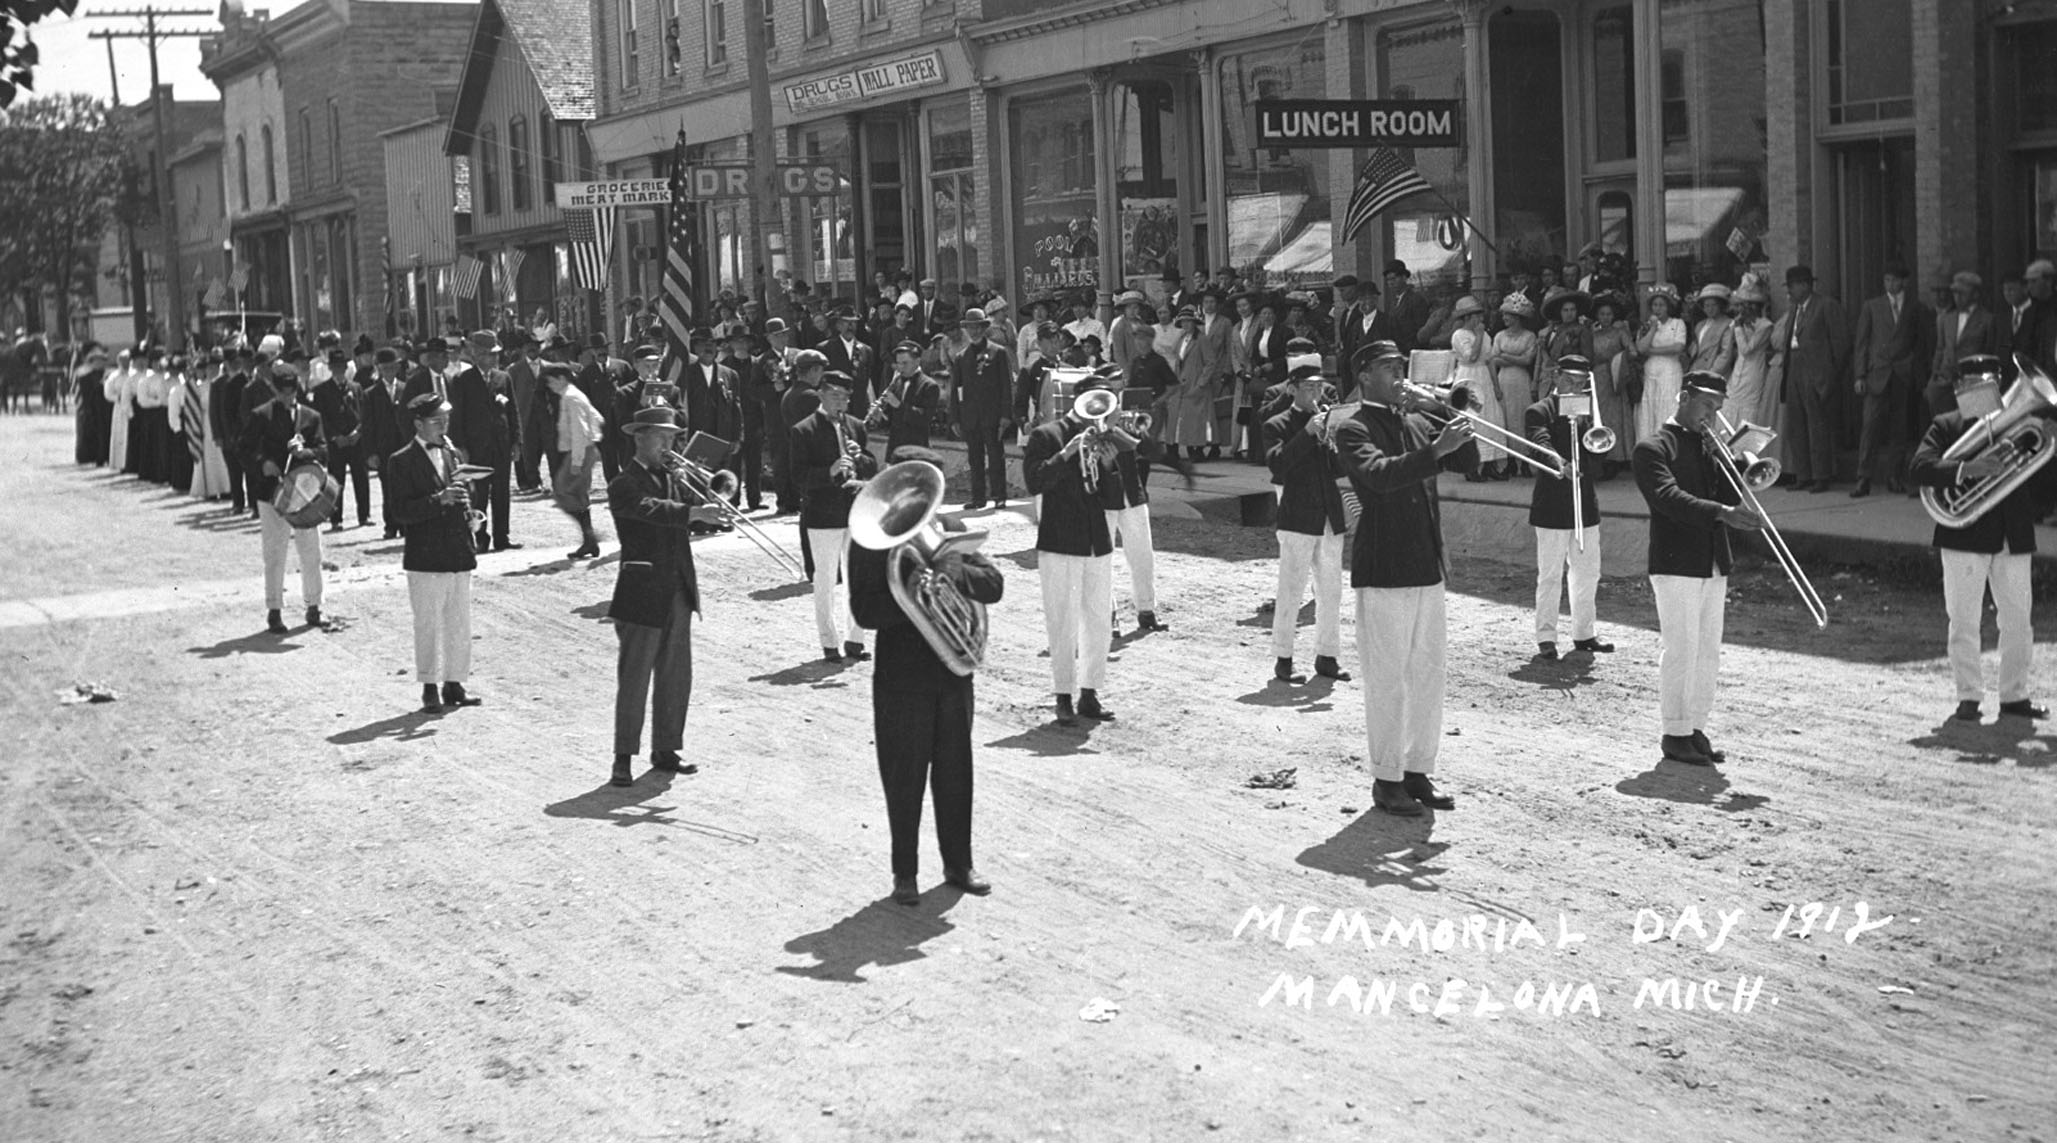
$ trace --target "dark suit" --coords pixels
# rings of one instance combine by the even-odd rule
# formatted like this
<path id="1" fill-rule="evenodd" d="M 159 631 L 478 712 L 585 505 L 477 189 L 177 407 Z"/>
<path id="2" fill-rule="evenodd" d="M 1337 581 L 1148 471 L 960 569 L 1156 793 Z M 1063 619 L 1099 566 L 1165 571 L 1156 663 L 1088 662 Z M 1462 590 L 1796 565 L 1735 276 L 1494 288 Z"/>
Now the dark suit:
<path id="1" fill-rule="evenodd" d="M 1834 394 L 1842 380 L 1849 353 L 1849 328 L 1840 305 L 1834 299 L 1817 294 L 1779 319 L 1773 333 L 1773 354 L 1784 360 L 1783 398 L 1787 417 L 1787 467 L 1800 483 L 1835 479 Z"/>
<path id="2" fill-rule="evenodd" d="M 926 448 L 930 445 L 930 428 L 935 414 L 943 405 L 942 386 L 937 380 L 917 371 L 908 381 L 898 395 L 898 403 L 886 414 L 887 444 L 886 454 L 889 459 L 894 450 L 906 445 L 915 445 Z M 901 383 L 896 375 L 886 382 L 880 394 L 881 401 Z"/>
<path id="3" fill-rule="evenodd" d="M 625 361 L 609 358 L 602 361 L 590 361 L 581 368 L 573 382 L 603 416 L 616 408 L 618 390 L 636 379 L 634 367 Z M 610 483 L 632 452 L 625 434 L 618 432 L 607 432 L 600 445 L 603 474 Z"/>
<path id="4" fill-rule="evenodd" d="M 924 785 L 931 789 L 935 806 L 937 840 L 946 870 L 971 869 L 974 679 L 950 671 L 907 617 L 888 586 L 889 551 L 853 547 L 849 557 L 851 608 L 858 624 L 877 631 L 873 700 L 876 751 L 890 828 L 892 872 L 897 879 L 918 874 L 918 842 Z M 986 606 L 1000 601 L 1005 586 L 1001 571 L 985 556 L 975 552 L 964 556 L 963 576 L 953 582 L 967 598 Z"/>
<path id="5" fill-rule="evenodd" d="M 239 514 L 249 506 L 246 502 L 247 474 L 241 450 L 237 447 L 244 421 L 243 398 L 250 379 L 247 373 L 238 372 L 216 380 L 209 396 L 209 413 L 211 436 L 223 444 L 223 452 L 229 478 L 229 489 L 233 510 Z M 89 396 L 102 393 L 97 379 L 82 391 Z M 97 463 L 106 463 L 107 449 L 103 440 L 97 452 Z M 100 435 L 104 439 L 108 435 L 104 428 Z M 111 419 L 111 405 L 107 414 Z"/>
<path id="6" fill-rule="evenodd" d="M 1391 326 L 1387 332 L 1402 352 L 1409 352 L 1416 347 L 1420 331 L 1427 322 L 1431 308 L 1430 302 L 1420 290 L 1410 287 L 1389 298 L 1382 310 Z"/>
<path id="7" fill-rule="evenodd" d="M 951 364 L 950 400 L 965 443 L 971 479 L 971 498 L 974 503 L 1007 499 L 1006 456 L 1001 439 L 1002 421 L 1008 418 L 1012 391 L 1012 368 L 1008 353 L 983 339 L 967 347 Z"/>
<path id="8" fill-rule="evenodd" d="M 828 357 L 830 371 L 840 371 L 851 377 L 855 383 L 849 409 L 852 415 L 863 418 L 868 414 L 872 397 L 872 385 L 878 370 L 879 354 L 861 339 L 847 346 L 840 337 L 832 336 L 818 348 Z"/>
<path id="9" fill-rule="evenodd" d="M 690 544 L 691 509 L 698 499 L 667 470 L 651 470 L 631 458 L 620 474 L 608 483 L 608 501 L 621 545 L 622 562 L 607 615 L 615 622 L 618 647 L 614 753 L 632 756 L 640 752 L 646 706 L 654 722 L 652 752 L 680 751 L 692 684 L 690 623 L 699 606 L 696 571 Z"/>
<path id="10" fill-rule="evenodd" d="M 1889 297 L 1881 296 L 1866 301 L 1860 310 L 1853 349 L 1853 373 L 1863 392 L 1862 431 L 1858 463 L 1859 478 L 1878 479 L 1898 477 L 1902 458 L 1910 442 L 1906 438 L 1907 406 L 1923 389 L 1934 352 L 1935 320 L 1932 310 L 1903 289 L 1897 321 Z"/>
<path id="11" fill-rule="evenodd" d="M 475 366 L 468 366 L 449 382 L 453 410 L 448 437 L 475 464 L 493 469 L 493 475 L 478 482 L 489 504 L 490 539 L 504 544 L 509 538 L 511 466 L 521 444 L 519 415 L 508 374 L 496 369 L 484 373 Z"/>
<path id="12" fill-rule="evenodd" d="M 340 481 L 347 479 L 354 493 L 359 524 L 368 524 L 370 515 L 370 482 L 363 437 L 364 422 L 362 415 L 363 393 L 355 382 L 338 373 L 313 388 L 309 401 L 320 415 L 329 438 L 328 460 L 329 472 Z M 340 525 L 343 517 L 343 499 L 339 494 L 331 518 L 332 525 Z M 344 445 L 339 439 L 353 435 L 357 438 Z"/>
<path id="13" fill-rule="evenodd" d="M 515 459 L 516 481 L 523 490 L 535 489 L 541 485 L 541 457 L 548 445 L 536 428 L 535 408 L 539 394 L 546 390 L 538 374 L 540 359 L 533 361 L 524 356 L 516 361 L 506 370 L 511 386 L 519 431 L 520 448 Z"/>
<path id="14" fill-rule="evenodd" d="M 1925 395 L 1930 419 L 1955 409 L 1954 386 L 1961 374 L 1957 363 L 1963 356 L 1999 353 L 1998 328 L 1994 313 L 1974 303 L 1968 310 L 1946 312 L 1936 315 L 1935 351 L 1932 358 L 1929 383 Z"/>
<path id="15" fill-rule="evenodd" d="M 923 345 L 939 333 L 945 332 L 957 323 L 957 312 L 947 303 L 939 298 L 934 300 L 920 299 L 914 305 L 911 325 L 916 335 L 916 340 Z"/>

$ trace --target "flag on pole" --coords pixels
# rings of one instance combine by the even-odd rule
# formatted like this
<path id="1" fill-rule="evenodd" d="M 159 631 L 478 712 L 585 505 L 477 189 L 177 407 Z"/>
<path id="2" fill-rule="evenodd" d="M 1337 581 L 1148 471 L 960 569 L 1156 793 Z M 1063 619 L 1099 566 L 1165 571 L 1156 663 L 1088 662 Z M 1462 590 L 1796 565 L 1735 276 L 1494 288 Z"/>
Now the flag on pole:
<path id="1" fill-rule="evenodd" d="M 483 263 L 468 254 L 460 254 L 456 266 L 455 290 L 458 296 L 466 298 L 475 298 Z"/>
<path id="2" fill-rule="evenodd" d="M 509 248 L 505 255 L 505 271 L 504 292 L 510 301 L 518 297 L 517 287 L 519 270 L 526 254 L 519 248 Z"/>
<path id="3" fill-rule="evenodd" d="M 1346 208 L 1342 238 L 1343 243 L 1350 243 L 1359 231 L 1381 212 L 1408 196 L 1433 190 L 1432 186 L 1391 147 L 1380 147 L 1375 150 L 1360 172 Z"/>
<path id="4" fill-rule="evenodd" d="M 690 350 L 690 331 L 693 313 L 691 300 L 692 278 L 688 250 L 690 231 L 688 220 L 689 200 L 686 191 L 686 137 L 682 126 L 676 138 L 669 175 L 671 198 L 660 314 L 669 352 L 665 368 L 666 380 L 675 385 L 682 385 L 685 362 Z"/>
<path id="5" fill-rule="evenodd" d="M 603 293 L 607 286 L 609 257 L 612 233 L 612 208 L 604 210 L 573 210 L 564 212 L 574 283 L 577 287 Z"/>

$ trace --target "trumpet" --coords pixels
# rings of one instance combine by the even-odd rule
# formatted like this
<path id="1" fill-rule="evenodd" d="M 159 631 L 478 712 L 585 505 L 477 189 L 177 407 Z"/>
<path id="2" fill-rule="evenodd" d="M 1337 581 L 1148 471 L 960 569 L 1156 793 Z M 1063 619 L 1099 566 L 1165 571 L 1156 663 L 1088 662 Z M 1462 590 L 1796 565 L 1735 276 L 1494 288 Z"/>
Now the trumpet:
<path id="1" fill-rule="evenodd" d="M 711 470 L 677 450 L 665 453 L 664 462 L 697 497 L 716 508 L 725 522 L 739 532 L 785 572 L 797 580 L 808 580 L 804 562 L 792 555 L 733 503 L 732 498 L 739 487 L 736 474 L 728 470 Z"/>
<path id="2" fill-rule="evenodd" d="M 1460 409 L 1449 404 L 1446 393 L 1407 381 L 1400 381 L 1399 386 L 1403 394 L 1420 412 L 1434 423 L 1446 427 L 1460 417 L 1470 421 L 1476 435 L 1514 459 L 1534 469 L 1540 474 L 1557 479 L 1564 479 L 1567 465 L 1566 459 L 1551 449 L 1490 421 L 1467 409 Z"/>
<path id="3" fill-rule="evenodd" d="M 934 522 L 943 498 L 944 478 L 940 469 L 923 461 L 908 461 L 890 466 L 866 483 L 854 501 L 849 514 L 850 542 L 871 550 L 888 550 L 888 583 L 897 604 L 950 671 L 968 677 L 982 664 L 988 628 L 985 604 L 966 598 L 956 584 L 936 570 L 942 554 L 950 550 L 972 551 L 987 537 L 985 532 L 946 534 Z"/>
<path id="4" fill-rule="evenodd" d="M 2009 389 L 1999 409 L 1983 415 L 1943 452 L 1942 462 L 1958 464 L 1987 454 L 1999 458 L 2005 466 L 2002 471 L 1961 488 L 1921 488 L 1920 497 L 1926 511 L 1941 526 L 1965 528 L 1991 510 L 2057 456 L 2057 435 L 2045 421 L 2057 407 L 2057 385 L 2024 355 L 2014 355 L 2020 381 Z"/>
<path id="5" fill-rule="evenodd" d="M 1744 506 L 1763 520 L 1763 533 L 1775 557 L 1818 627 L 1826 628 L 1827 612 L 1821 599 L 1756 495 L 1757 490 L 1775 483 L 1781 469 L 1777 461 L 1762 457 L 1759 451 L 1776 438 L 1771 430 L 1745 422 L 1741 429 L 1733 426 L 1718 410 L 1714 415 L 1721 433 L 1706 432 L 1703 437 L 1710 453 Z"/>

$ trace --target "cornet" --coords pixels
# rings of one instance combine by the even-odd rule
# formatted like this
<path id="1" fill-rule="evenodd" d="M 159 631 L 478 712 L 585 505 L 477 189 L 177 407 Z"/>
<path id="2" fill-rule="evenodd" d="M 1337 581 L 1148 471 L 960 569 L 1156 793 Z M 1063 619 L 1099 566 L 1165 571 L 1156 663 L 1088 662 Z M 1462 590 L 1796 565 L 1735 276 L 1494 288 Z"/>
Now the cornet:
<path id="1" fill-rule="evenodd" d="M 1089 491 L 1097 490 L 1100 464 L 1114 452 L 1113 442 L 1105 440 L 1109 430 L 1108 420 L 1119 411 L 1120 398 L 1114 391 L 1102 388 L 1093 388 L 1080 393 L 1072 404 L 1072 414 L 1090 422 L 1081 434 L 1082 443 L 1078 453 L 1081 475 Z M 1113 431 L 1121 431 L 1118 424 Z"/>

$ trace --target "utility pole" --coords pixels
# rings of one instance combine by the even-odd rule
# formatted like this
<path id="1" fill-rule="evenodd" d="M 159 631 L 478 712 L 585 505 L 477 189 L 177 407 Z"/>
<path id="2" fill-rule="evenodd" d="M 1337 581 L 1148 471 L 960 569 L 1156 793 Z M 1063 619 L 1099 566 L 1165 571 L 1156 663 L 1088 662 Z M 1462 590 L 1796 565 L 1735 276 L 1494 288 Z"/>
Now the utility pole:
<path id="1" fill-rule="evenodd" d="M 758 290 L 766 318 L 772 317 L 771 284 L 773 277 L 771 234 L 781 223 L 780 208 L 782 204 L 777 181 L 773 123 L 773 111 L 767 55 L 766 30 L 770 9 L 768 0 L 743 0 L 745 49 L 750 100 L 754 196 L 752 201 L 755 236 L 754 246 L 761 271 L 758 276 Z"/>
<path id="2" fill-rule="evenodd" d="M 209 29 L 160 29 L 159 18 L 214 18 L 215 12 L 198 9 L 164 9 L 148 6 L 140 9 L 86 13 L 89 18 L 143 18 L 145 28 L 90 33 L 90 38 L 108 40 L 111 54 L 113 39 L 145 39 L 150 57 L 150 91 L 156 159 L 152 175 L 157 187 L 157 204 L 168 307 L 166 318 L 169 349 L 184 350 L 185 330 L 184 282 L 178 245 L 176 199 L 171 177 L 169 136 L 159 74 L 158 41 L 177 37 L 202 37 L 217 34 Z M 135 315 L 140 338 L 148 333 L 144 314 Z"/>

